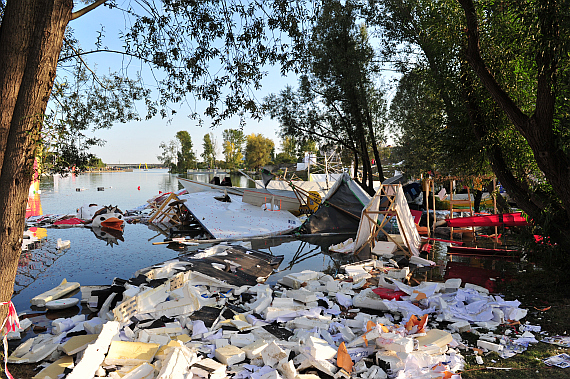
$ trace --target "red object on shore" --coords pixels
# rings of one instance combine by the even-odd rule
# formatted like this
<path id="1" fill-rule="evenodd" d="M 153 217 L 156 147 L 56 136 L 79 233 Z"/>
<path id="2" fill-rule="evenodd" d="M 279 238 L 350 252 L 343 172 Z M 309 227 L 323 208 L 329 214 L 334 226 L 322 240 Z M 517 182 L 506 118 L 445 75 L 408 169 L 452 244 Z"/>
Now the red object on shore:
<path id="1" fill-rule="evenodd" d="M 381 287 L 371 290 L 382 298 L 382 299 L 393 300 L 393 299 L 398 300 L 403 296 L 407 296 L 407 293 L 398 290 L 394 290 L 382 287 Z"/>
<path id="2" fill-rule="evenodd" d="M 503 214 L 479 216 L 463 217 L 446 220 L 448 228 L 449 227 L 494 226 L 524 226 L 529 225 L 526 219 L 523 217 L 521 212 L 516 213 Z"/>

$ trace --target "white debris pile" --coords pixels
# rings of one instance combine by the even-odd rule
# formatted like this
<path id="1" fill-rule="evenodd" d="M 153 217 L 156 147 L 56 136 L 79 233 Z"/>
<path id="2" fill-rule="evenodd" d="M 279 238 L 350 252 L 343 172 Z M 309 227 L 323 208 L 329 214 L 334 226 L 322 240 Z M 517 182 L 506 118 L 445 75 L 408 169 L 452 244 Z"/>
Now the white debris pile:
<path id="1" fill-rule="evenodd" d="M 534 342 L 535 327 L 521 327 L 522 336 L 509 338 L 482 331 L 495 329 L 502 324 L 519 320 L 527 314 L 518 301 L 506 301 L 483 288 L 452 279 L 444 283 L 424 282 L 414 288 L 395 278 L 407 277 L 407 270 L 399 269 L 379 260 L 344 267 L 345 273 L 334 277 L 320 272 L 304 271 L 284 276 L 276 286 L 259 283 L 254 286 L 235 287 L 216 280 L 193 275 L 191 271 L 180 272 L 184 265 L 170 261 L 148 273 L 148 281 L 137 286 L 125 282 L 123 293 L 110 293 L 101 306 L 97 317 L 87 320 L 84 315 L 53 321 L 50 332 L 25 341 L 9 357 L 10 363 L 54 362 L 35 377 L 93 378 L 98 377 L 119 379 L 166 378 L 306 379 L 327 376 L 338 378 L 459 378 L 464 364 L 463 355 L 469 349 L 479 353 L 494 351 L 507 356 Z M 459 334 L 469 330 L 481 335 L 476 347 L 466 347 Z M 166 280 L 153 288 L 149 286 L 156 277 Z M 115 306 L 116 296 L 121 299 Z"/>

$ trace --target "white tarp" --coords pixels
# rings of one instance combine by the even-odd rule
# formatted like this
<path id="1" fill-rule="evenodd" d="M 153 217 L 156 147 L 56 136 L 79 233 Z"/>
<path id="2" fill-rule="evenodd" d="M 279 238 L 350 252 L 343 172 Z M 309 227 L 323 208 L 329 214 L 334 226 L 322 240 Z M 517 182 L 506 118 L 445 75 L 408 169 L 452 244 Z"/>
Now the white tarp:
<path id="1" fill-rule="evenodd" d="M 362 211 L 358 229 L 357 234 L 354 245 L 354 252 L 358 251 L 368 240 L 371 234 L 373 233 L 375 225 L 377 225 L 380 214 L 376 213 L 368 214 L 368 218 L 365 213 L 370 211 L 374 212 L 379 210 L 381 199 L 381 189 L 379 189 L 366 207 Z"/>
<path id="2" fill-rule="evenodd" d="M 414 220 L 403 192 L 402 186 L 398 185 L 396 193 L 396 210 L 398 217 L 398 224 L 400 233 L 404 235 L 407 240 L 409 250 L 414 255 L 419 255 L 419 250 L 421 243 L 421 238 L 415 225 Z"/>
<path id="3" fill-rule="evenodd" d="M 178 196 L 182 200 L 186 200 L 185 205 L 200 223 L 217 239 L 227 239 L 245 237 L 278 235 L 300 226 L 301 222 L 288 211 L 276 211 L 264 210 L 260 207 L 241 202 L 241 196 L 229 195 L 231 202 L 222 202 L 214 199 L 215 193 L 209 192 L 200 192 L 191 194 Z"/>
<path id="4" fill-rule="evenodd" d="M 419 256 L 419 248 L 421 244 L 421 238 L 417 230 L 401 185 L 386 185 L 381 187 L 363 210 L 361 216 L 358 230 L 354 245 L 354 251 L 358 251 L 368 240 L 378 222 L 381 215 L 377 213 L 369 213 L 366 217 L 365 212 L 376 212 L 380 209 L 380 205 L 383 196 L 395 196 L 394 204 L 391 209 L 395 210 L 398 216 L 398 225 L 404 241 L 408 243 L 408 248 L 412 255 Z"/>

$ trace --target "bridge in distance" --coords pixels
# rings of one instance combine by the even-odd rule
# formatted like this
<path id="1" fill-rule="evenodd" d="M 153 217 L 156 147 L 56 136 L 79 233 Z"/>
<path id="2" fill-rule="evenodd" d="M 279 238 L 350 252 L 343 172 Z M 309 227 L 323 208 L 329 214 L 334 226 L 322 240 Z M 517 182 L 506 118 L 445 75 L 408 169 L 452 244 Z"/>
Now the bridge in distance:
<path id="1" fill-rule="evenodd" d="M 141 170 L 142 169 L 148 167 L 148 169 L 155 168 L 165 168 L 162 164 L 156 163 L 151 163 L 147 164 L 143 163 L 109 163 L 111 164 L 106 164 L 107 168 L 114 167 L 124 169 L 130 168 L 134 169 L 138 169 L 140 165 Z"/>

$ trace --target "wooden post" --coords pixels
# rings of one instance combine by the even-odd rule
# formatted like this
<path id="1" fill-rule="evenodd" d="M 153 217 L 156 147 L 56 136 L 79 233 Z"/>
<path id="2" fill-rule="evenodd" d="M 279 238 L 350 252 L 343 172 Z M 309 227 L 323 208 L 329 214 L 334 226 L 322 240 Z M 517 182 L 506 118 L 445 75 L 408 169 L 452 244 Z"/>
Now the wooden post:
<path id="1" fill-rule="evenodd" d="M 453 182 L 454 182 L 451 178 L 450 181 L 450 194 L 449 192 L 450 200 L 450 213 L 449 218 L 452 219 L 453 219 Z M 453 240 L 453 227 L 451 227 L 450 232 L 450 240 Z"/>
<path id="2" fill-rule="evenodd" d="M 435 188 L 435 180 L 433 180 L 431 181 L 432 187 L 432 197 L 434 220 L 433 234 L 435 237 L 435 230 L 436 212 L 436 207 Z"/>
<path id="3" fill-rule="evenodd" d="M 497 195 L 501 195 L 495 192 L 497 188 L 497 179 L 495 178 L 493 178 L 493 193 L 495 193 L 495 196 L 493 196 L 493 210 L 497 215 Z M 495 243 L 499 243 L 499 230 L 495 225 Z"/>
<path id="4" fill-rule="evenodd" d="M 427 224 L 428 238 L 431 234 L 430 222 L 429 211 L 429 198 L 430 186 L 430 182 L 429 175 L 424 184 L 424 189 L 426 202 L 427 220 Z"/>

